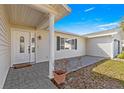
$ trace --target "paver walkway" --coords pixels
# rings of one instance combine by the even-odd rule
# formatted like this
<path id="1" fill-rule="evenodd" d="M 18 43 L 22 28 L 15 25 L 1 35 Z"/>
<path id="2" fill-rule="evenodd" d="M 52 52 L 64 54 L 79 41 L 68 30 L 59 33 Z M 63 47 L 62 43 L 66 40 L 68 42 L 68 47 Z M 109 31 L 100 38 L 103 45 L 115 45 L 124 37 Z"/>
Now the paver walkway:
<path id="1" fill-rule="evenodd" d="M 53 89 L 57 88 L 50 80 L 48 77 L 48 70 L 49 66 L 48 62 L 44 62 L 36 64 L 35 64 L 31 67 L 19 69 L 16 69 L 10 68 L 7 78 L 4 85 L 4 89 Z M 67 59 L 68 61 L 66 65 L 66 68 L 68 72 L 71 72 L 83 67 L 93 64 L 101 60 L 106 59 L 101 57 L 88 56 L 85 56 L 81 57 L 69 58 Z M 55 63 L 55 69 L 60 69 L 66 64 L 63 64 L 62 60 L 57 60 Z"/>
<path id="2" fill-rule="evenodd" d="M 7 78 L 4 85 L 4 89 L 55 89 L 56 87 L 50 80 L 48 77 L 48 62 L 44 62 L 36 64 L 31 67 L 19 69 L 14 69 L 10 68 Z"/>
<path id="3" fill-rule="evenodd" d="M 85 67 L 98 62 L 107 58 L 102 57 L 90 56 L 80 56 L 82 57 L 77 57 L 65 59 L 67 62 L 65 63 L 61 60 L 57 60 L 55 63 L 55 69 L 59 70 L 58 69 L 66 70 L 68 73 L 79 69 L 83 67 Z"/>

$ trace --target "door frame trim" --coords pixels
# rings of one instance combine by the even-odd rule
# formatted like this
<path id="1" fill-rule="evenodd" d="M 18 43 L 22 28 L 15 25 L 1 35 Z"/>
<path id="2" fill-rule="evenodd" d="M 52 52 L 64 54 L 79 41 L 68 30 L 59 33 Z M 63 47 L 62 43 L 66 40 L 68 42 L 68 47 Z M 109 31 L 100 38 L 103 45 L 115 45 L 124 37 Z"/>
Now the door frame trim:
<path id="1" fill-rule="evenodd" d="M 15 31 L 24 32 L 34 32 L 35 34 L 35 41 L 36 39 L 35 46 L 35 63 L 37 63 L 37 57 L 36 59 L 37 53 L 37 42 L 36 33 L 37 35 L 36 30 L 27 29 L 17 28 L 11 28 L 10 32 L 11 30 L 11 64 L 10 62 L 11 67 L 13 67 L 14 59 L 14 47 L 13 49 L 14 45 L 13 38 L 14 37 L 14 33 Z"/>

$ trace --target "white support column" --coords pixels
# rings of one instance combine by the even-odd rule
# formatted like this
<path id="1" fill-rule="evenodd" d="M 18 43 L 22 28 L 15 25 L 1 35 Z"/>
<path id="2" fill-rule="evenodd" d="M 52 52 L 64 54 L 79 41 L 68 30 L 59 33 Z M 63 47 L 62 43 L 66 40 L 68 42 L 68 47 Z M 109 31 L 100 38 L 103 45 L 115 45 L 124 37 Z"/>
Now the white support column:
<path id="1" fill-rule="evenodd" d="M 53 78 L 54 76 L 53 77 L 54 65 L 54 15 L 53 14 L 49 14 L 49 78 Z"/>

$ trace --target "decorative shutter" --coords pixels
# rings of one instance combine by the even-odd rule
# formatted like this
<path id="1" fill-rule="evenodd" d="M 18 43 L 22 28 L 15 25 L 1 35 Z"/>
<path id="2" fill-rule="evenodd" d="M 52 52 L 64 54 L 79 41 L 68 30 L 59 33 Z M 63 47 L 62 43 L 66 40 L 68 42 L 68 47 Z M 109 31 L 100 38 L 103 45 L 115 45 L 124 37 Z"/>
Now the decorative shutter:
<path id="1" fill-rule="evenodd" d="M 75 39 L 75 50 L 77 50 L 77 39 Z"/>
<path id="2" fill-rule="evenodd" d="M 57 36 L 57 51 L 61 50 L 60 49 L 60 38 L 61 37 Z"/>

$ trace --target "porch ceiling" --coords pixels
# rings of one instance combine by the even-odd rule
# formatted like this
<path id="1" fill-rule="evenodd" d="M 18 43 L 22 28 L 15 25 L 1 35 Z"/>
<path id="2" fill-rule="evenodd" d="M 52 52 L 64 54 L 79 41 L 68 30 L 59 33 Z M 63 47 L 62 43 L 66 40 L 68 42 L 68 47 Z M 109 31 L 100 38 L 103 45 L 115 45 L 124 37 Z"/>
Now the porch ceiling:
<path id="1" fill-rule="evenodd" d="M 11 24 L 18 25 L 27 26 L 31 27 L 35 27 L 40 24 L 46 19 L 48 19 L 48 14 L 41 12 L 35 10 L 30 7 L 29 7 L 25 5 L 6 5 L 6 9 L 8 17 L 9 20 Z"/>
<path id="2" fill-rule="evenodd" d="M 46 5 L 42 4 L 44 5 L 35 5 L 37 4 L 31 5 L 25 5 L 19 4 L 21 5 L 15 4 L 8 4 L 10 5 L 5 5 L 5 9 L 9 20 L 10 24 L 17 25 L 32 27 L 40 28 L 44 28 L 48 27 L 48 22 L 49 16 L 48 12 L 49 11 L 45 12 L 47 10 L 40 9 L 42 8 L 46 7 L 44 8 L 48 9 L 52 11 L 55 11 L 56 15 L 55 16 L 55 21 L 59 20 L 61 18 L 66 15 L 70 12 L 70 11 L 66 9 L 68 8 L 63 5 L 59 5 L 61 4 L 57 5 L 58 4 L 49 5 L 48 4 Z"/>

